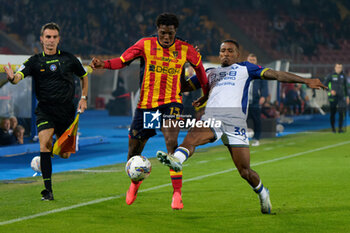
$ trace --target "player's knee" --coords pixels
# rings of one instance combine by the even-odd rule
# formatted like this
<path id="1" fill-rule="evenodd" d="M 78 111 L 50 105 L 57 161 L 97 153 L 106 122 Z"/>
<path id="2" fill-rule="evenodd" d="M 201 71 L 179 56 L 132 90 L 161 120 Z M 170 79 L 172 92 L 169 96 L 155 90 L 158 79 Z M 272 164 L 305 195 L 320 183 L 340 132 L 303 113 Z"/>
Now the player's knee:
<path id="1" fill-rule="evenodd" d="M 48 152 L 52 151 L 52 141 L 51 143 L 49 142 L 43 142 L 45 143 L 40 143 L 40 151 L 43 152 Z"/>
<path id="2" fill-rule="evenodd" d="M 246 168 L 242 168 L 244 169 L 240 169 L 239 172 L 241 177 L 246 180 L 249 180 L 250 176 L 250 169 Z"/>
<path id="3" fill-rule="evenodd" d="M 253 170 L 249 168 L 244 168 L 240 170 L 239 170 L 241 177 L 249 182 L 250 181 L 257 179 L 259 179 L 259 178 L 256 172 Z"/>

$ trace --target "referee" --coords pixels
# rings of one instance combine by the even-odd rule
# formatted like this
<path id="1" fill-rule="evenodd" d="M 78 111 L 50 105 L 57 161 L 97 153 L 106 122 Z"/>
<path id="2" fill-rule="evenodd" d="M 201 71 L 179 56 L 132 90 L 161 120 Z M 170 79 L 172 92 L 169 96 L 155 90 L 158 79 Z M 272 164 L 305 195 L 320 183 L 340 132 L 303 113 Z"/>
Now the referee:
<path id="1" fill-rule="evenodd" d="M 9 79 L 12 84 L 16 84 L 25 77 L 32 76 L 35 84 L 35 92 L 38 103 L 35 112 L 37 118 L 36 122 L 37 126 L 40 145 L 40 162 L 45 188 L 42 192 L 42 200 L 53 200 L 52 183 L 51 184 L 52 166 L 51 160 L 53 145 L 53 135 L 56 134 L 57 138 L 61 136 L 74 120 L 76 110 L 73 103 L 75 90 L 74 79 L 74 75 L 81 77 L 82 83 L 82 95 L 77 109 L 83 112 L 87 107 L 88 76 L 82 65 L 76 57 L 70 53 L 58 50 L 58 46 L 60 39 L 60 27 L 55 23 L 47 23 L 41 29 L 40 40 L 43 48 L 43 52 L 32 56 L 26 61 L 23 64 L 15 74 L 11 68 L 10 62 L 8 67 L 4 67 Z M 70 154 L 68 153 L 60 156 L 63 158 L 69 158 Z"/>
<path id="2" fill-rule="evenodd" d="M 328 97 L 330 104 L 330 121 L 333 133 L 336 133 L 335 122 L 335 117 L 338 110 L 339 115 L 339 119 L 338 126 L 339 124 L 338 133 L 344 133 L 343 125 L 343 121 L 346 116 L 346 108 L 349 103 L 349 94 L 347 90 L 347 84 L 346 77 L 343 71 L 343 65 L 337 62 L 334 67 L 334 72 L 328 75 L 324 81 L 324 85 L 328 86 L 329 92 Z"/>

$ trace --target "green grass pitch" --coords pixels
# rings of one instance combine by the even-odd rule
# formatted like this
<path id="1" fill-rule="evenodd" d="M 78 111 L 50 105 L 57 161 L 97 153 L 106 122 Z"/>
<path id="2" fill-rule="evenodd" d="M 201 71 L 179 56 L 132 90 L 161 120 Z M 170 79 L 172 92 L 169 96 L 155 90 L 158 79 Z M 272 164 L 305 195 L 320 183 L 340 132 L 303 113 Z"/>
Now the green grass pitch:
<path id="1" fill-rule="evenodd" d="M 43 188 L 41 177 L 25 179 L 36 181 L 29 184 L 0 184 L 0 233 L 73 232 L 219 232 L 350 232 L 350 135 L 349 131 L 343 134 L 335 134 L 323 131 L 297 134 L 273 139 L 264 139 L 260 147 L 251 147 L 251 167 L 258 172 L 265 186 L 269 188 L 274 215 L 261 215 L 258 197 L 247 183 L 241 178 L 236 170 L 226 148 L 222 146 L 197 151 L 185 164 L 184 169 L 183 197 L 184 209 L 179 211 L 172 210 L 170 206 L 172 194 L 168 169 L 155 160 L 151 159 L 153 167 L 150 177 L 144 181 L 139 191 L 137 200 L 129 207 L 125 202 L 125 193 L 129 185 L 129 180 L 124 171 L 124 164 L 120 164 L 92 169 L 107 170 L 112 172 L 66 172 L 53 175 L 54 201 L 44 202 L 40 201 L 40 192 Z"/>

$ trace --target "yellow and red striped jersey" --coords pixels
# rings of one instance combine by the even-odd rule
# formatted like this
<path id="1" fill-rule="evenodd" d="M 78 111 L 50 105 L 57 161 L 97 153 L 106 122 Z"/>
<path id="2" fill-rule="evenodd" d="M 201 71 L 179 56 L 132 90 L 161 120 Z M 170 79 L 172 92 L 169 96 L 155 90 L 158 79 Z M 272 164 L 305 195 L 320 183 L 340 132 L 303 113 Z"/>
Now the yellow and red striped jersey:
<path id="1" fill-rule="evenodd" d="M 152 37 L 143 38 L 125 51 L 120 58 L 124 64 L 129 62 L 141 56 L 144 60 L 143 74 L 141 86 L 140 98 L 138 104 L 138 108 L 146 109 L 155 108 L 161 105 L 177 102 L 178 103 L 182 103 L 182 97 L 180 94 L 181 87 L 180 78 L 183 67 L 186 61 L 187 61 L 196 67 L 201 63 L 201 55 L 195 50 L 193 46 L 178 38 L 176 38 L 174 43 L 169 48 L 165 48 L 160 45 L 156 36 Z"/>

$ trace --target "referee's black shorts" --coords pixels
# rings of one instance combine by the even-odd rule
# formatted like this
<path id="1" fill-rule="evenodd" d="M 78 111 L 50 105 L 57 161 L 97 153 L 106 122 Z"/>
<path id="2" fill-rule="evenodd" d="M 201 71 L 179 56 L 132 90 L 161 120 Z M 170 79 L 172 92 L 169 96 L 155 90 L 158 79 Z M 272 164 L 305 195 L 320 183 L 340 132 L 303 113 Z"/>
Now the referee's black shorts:
<path id="1" fill-rule="evenodd" d="M 38 133 L 43 130 L 46 129 L 54 128 L 54 132 L 58 137 L 62 135 L 74 121 L 76 110 L 73 102 L 69 103 L 51 105 L 51 104 L 39 102 L 39 103 L 35 111 L 36 117 L 37 117 L 36 122 Z"/>

